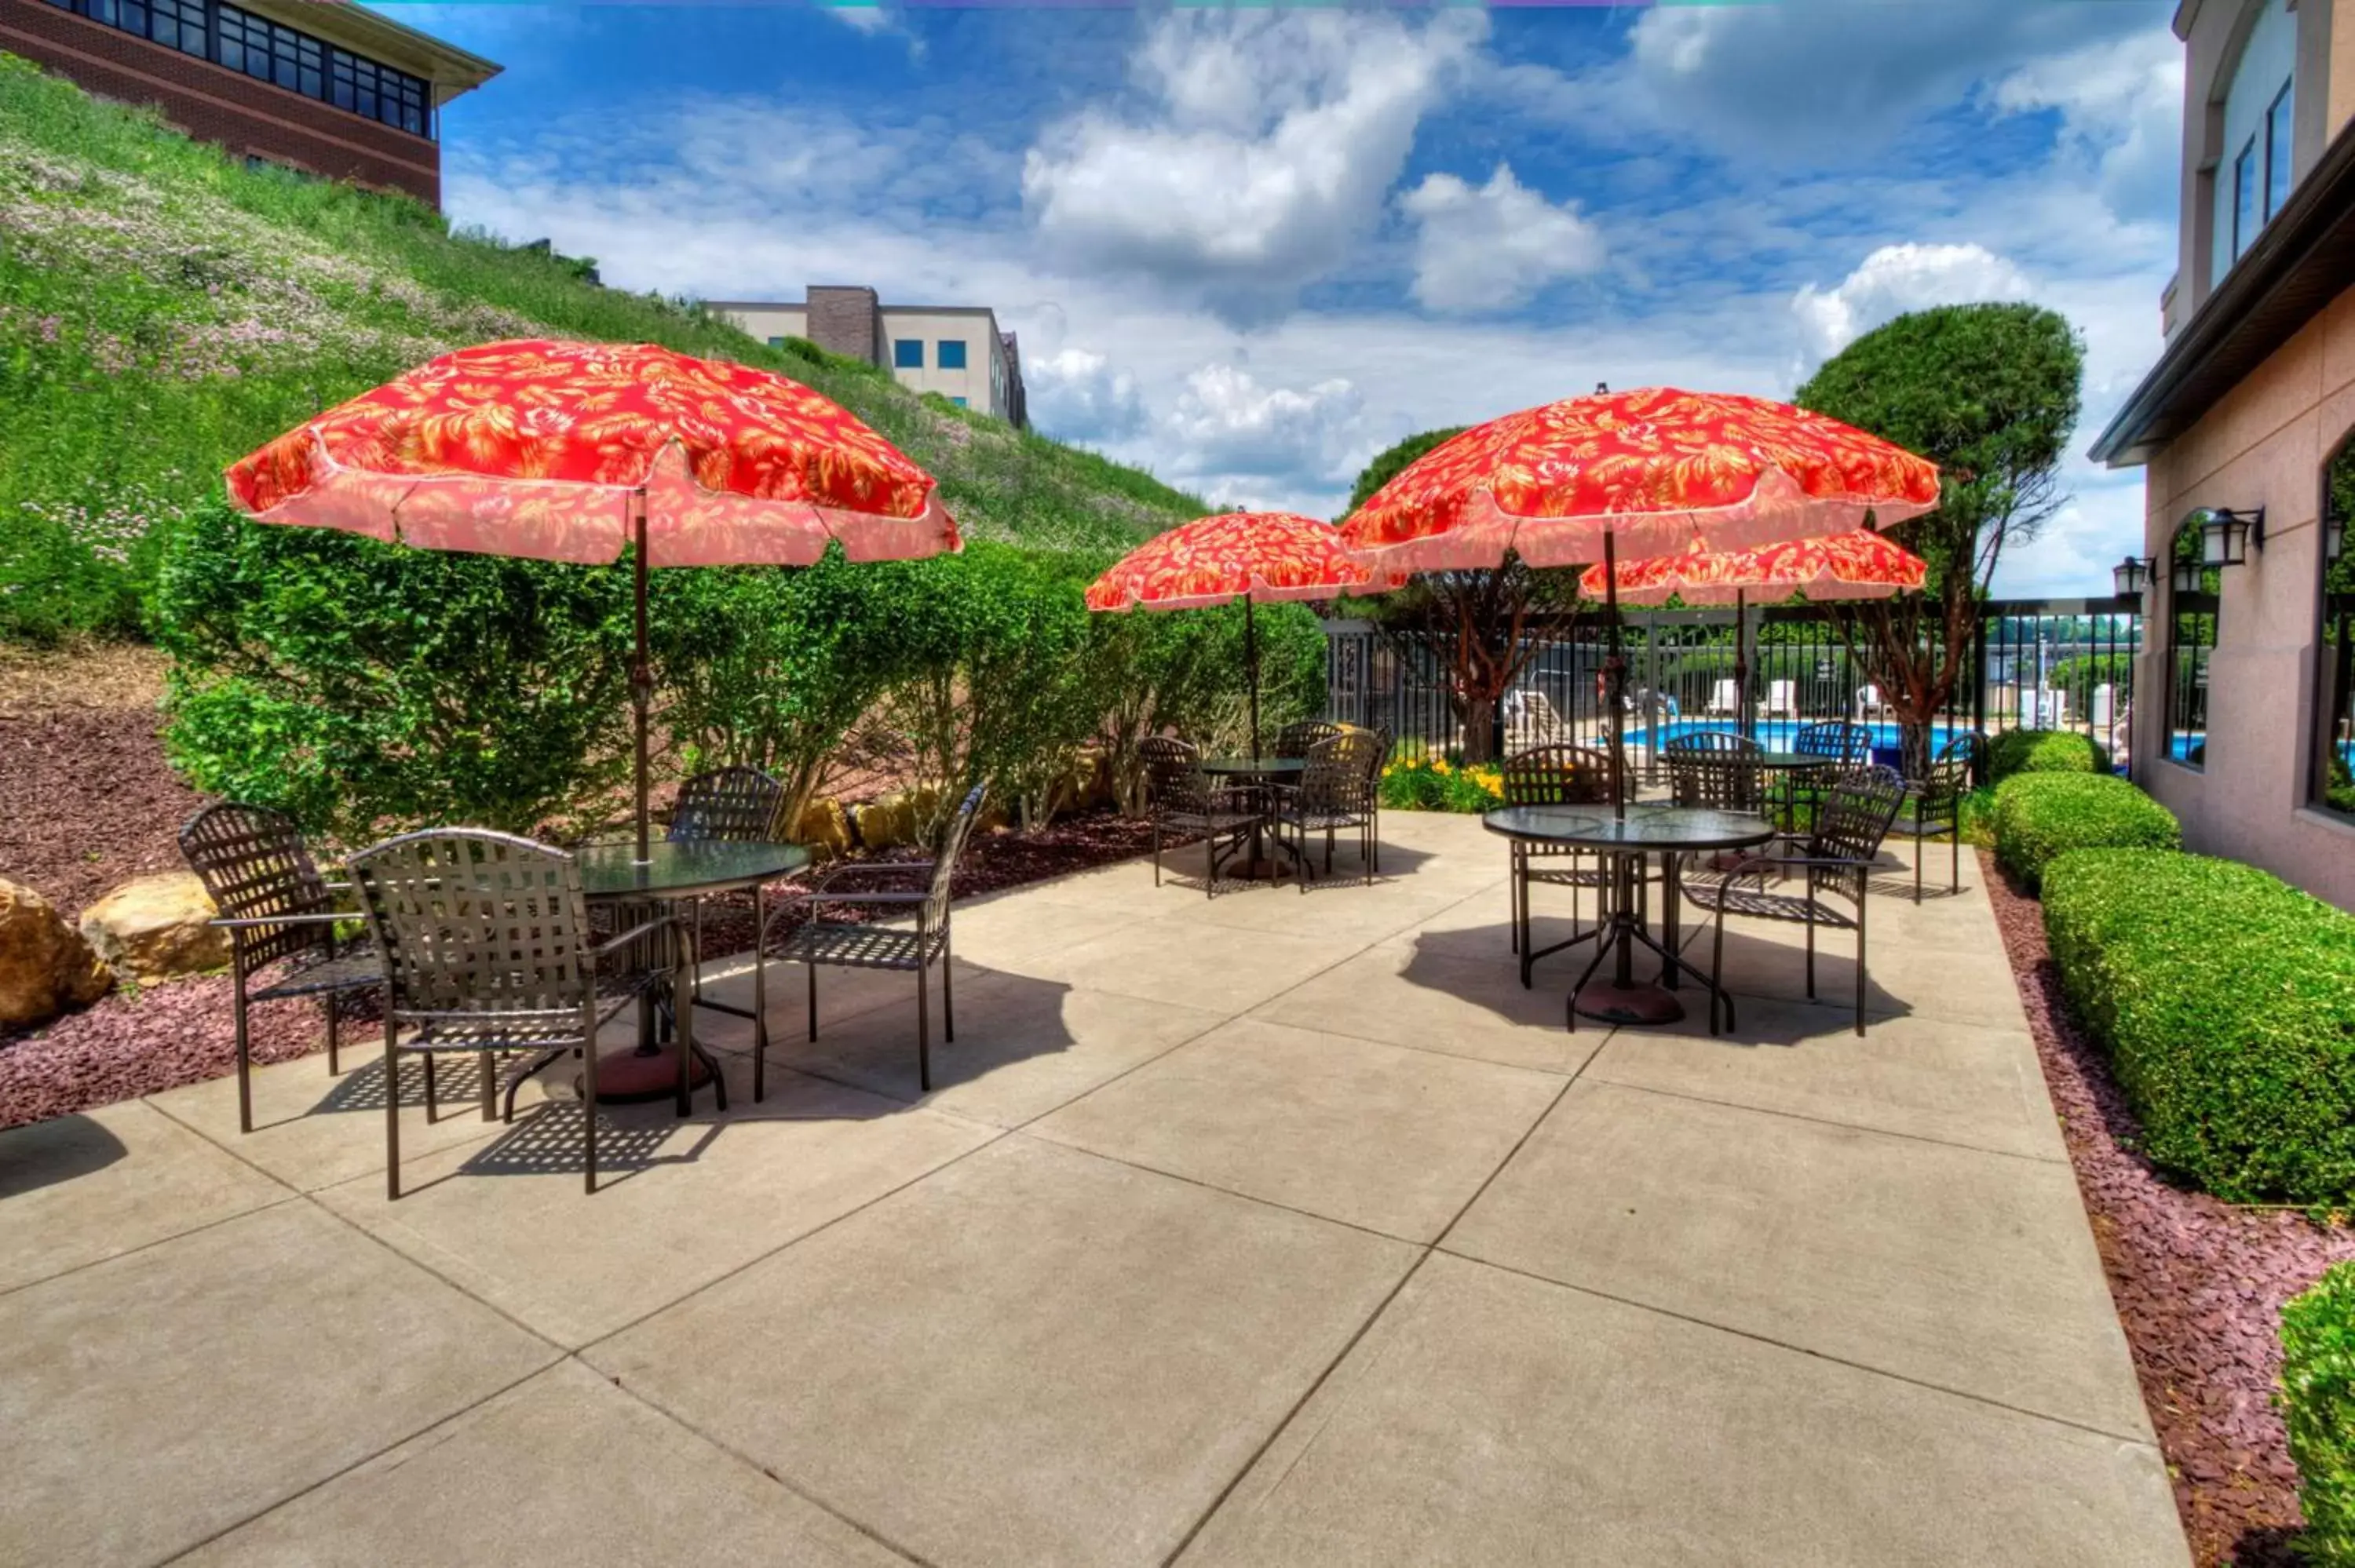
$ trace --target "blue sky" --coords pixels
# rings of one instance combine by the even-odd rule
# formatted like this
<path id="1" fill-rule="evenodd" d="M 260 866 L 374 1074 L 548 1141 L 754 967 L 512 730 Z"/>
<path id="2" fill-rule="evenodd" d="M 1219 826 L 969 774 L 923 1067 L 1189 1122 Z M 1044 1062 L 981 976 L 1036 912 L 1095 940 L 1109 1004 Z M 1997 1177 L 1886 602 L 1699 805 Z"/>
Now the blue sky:
<path id="1" fill-rule="evenodd" d="M 2026 297 L 2057 308 L 2084 333 L 2089 363 L 2081 452 L 2159 350 L 2158 296 L 2172 269 L 2181 72 L 2168 0 L 1823 0 L 1647 8 L 1205 9 L 405 5 L 378 7 L 504 63 L 506 73 L 445 111 L 446 202 L 454 219 L 598 258 L 609 283 L 716 298 L 799 298 L 805 282 L 871 282 L 890 302 L 989 304 L 1021 338 L 1035 422 L 1224 502 L 1335 514 L 1365 459 L 1405 432 L 1482 418 L 1609 382 L 1787 394 L 1821 358 L 1898 312 L 1951 301 Z M 2140 477 L 2076 462 L 2070 506 L 2006 562 L 1998 588 L 2012 593 L 2097 593 L 2139 529 Z"/>

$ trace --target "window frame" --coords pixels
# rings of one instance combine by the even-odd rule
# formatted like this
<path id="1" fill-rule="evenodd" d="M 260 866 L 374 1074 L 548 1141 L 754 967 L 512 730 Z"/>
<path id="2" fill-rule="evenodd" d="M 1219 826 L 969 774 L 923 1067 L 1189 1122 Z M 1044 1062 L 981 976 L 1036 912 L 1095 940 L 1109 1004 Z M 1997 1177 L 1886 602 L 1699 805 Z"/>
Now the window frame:
<path id="1" fill-rule="evenodd" d="M 2264 122 L 2264 179 L 2260 226 L 2270 222 L 2287 202 L 2292 185 L 2294 143 L 2295 77 L 2286 79 L 2266 107 Z"/>
<path id="2" fill-rule="evenodd" d="M 2331 472 L 2342 461 L 2355 465 L 2355 427 L 2342 434 L 2323 461 L 2318 479 L 2320 493 L 2317 532 L 2317 603 L 2314 710 L 2309 717 L 2307 804 L 2340 821 L 2355 821 L 2355 776 L 2345 786 L 2334 786 L 2330 763 L 2338 746 L 2355 742 L 2355 547 L 2344 547 L 2336 564 L 2323 556 L 2322 541 L 2335 509 Z M 2341 790 L 2341 802 L 2330 800 L 2334 787 Z M 2333 577 L 2339 578 L 2339 589 L 2333 592 Z M 2350 773 L 2355 773 L 2355 760 L 2348 761 Z"/>
<path id="3" fill-rule="evenodd" d="M 2235 263 L 2244 255 L 2263 221 L 2257 215 L 2263 178 L 2262 156 L 2258 136 L 2253 133 L 2231 163 L 2232 185 L 2231 258 Z"/>
<path id="4" fill-rule="evenodd" d="M 935 368 L 945 370 L 964 370 L 968 368 L 968 345 L 964 339 L 946 338 L 935 340 Z M 953 350 L 955 357 L 953 363 L 950 357 Z"/>
<path id="5" fill-rule="evenodd" d="M 2221 641 L 2222 569 L 2203 564 L 2198 507 L 2171 534 L 2169 546 L 2161 562 L 2167 570 L 2164 710 L 2166 738 L 2161 759 L 2192 772 L 2205 772 L 2213 731 L 2209 699 L 2211 690 L 2212 657 Z M 2201 588 L 2196 594 L 2179 591 L 2175 583 L 2176 570 L 2186 562 L 2200 567 Z M 2205 640 L 2201 641 L 2198 622 L 2205 620 Z M 2186 621 L 2194 622 L 2187 641 Z M 2178 755 L 2179 737 L 2183 741 L 2182 756 Z"/>
<path id="6" fill-rule="evenodd" d="M 893 369 L 925 369 L 923 356 L 924 341 L 921 338 L 907 339 L 894 338 L 892 342 Z M 914 357 L 907 357 L 911 350 Z"/>

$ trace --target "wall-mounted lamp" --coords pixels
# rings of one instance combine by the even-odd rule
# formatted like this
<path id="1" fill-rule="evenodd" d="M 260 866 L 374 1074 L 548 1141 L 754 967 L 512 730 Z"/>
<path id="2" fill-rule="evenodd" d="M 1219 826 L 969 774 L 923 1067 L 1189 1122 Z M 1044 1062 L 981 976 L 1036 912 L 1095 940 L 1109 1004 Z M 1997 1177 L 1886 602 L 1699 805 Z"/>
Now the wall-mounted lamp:
<path id="1" fill-rule="evenodd" d="M 2129 555 L 2113 568 L 2114 594 L 2120 598 L 2142 599 L 2148 588 L 2156 559 L 2148 557 L 2136 557 Z"/>
<path id="2" fill-rule="evenodd" d="M 2170 586 L 2173 592 L 2179 595 L 2197 595 L 2205 589 L 2204 567 L 2198 561 L 2178 560 L 2173 565 L 2170 577 Z"/>
<path id="3" fill-rule="evenodd" d="M 2261 552 L 2264 541 L 2264 508 L 2250 510 L 2211 508 L 2196 509 L 2186 521 L 2197 524 L 2200 533 L 2200 564 L 2211 568 L 2243 565 L 2252 542 Z"/>
<path id="4" fill-rule="evenodd" d="M 2347 518 L 2334 512 L 2326 511 L 2322 526 L 2322 541 L 2323 556 L 2326 562 L 2335 562 L 2342 557 L 2346 546 Z"/>

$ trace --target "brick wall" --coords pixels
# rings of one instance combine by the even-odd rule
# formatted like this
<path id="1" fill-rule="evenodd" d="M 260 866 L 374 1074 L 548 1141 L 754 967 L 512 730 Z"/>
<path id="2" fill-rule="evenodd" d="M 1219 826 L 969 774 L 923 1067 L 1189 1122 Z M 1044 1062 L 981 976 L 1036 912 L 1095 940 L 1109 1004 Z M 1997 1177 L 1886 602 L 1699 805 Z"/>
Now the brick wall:
<path id="1" fill-rule="evenodd" d="M 440 156 L 437 143 L 260 81 L 68 12 L 42 0 L 0 0 L 0 50 L 19 55 L 76 82 L 92 93 L 119 101 L 155 105 L 168 121 L 192 136 L 321 175 L 410 194 L 439 207 Z"/>
<path id="2" fill-rule="evenodd" d="M 874 289 L 862 286 L 809 286 L 806 291 L 806 316 L 809 340 L 824 349 L 874 364 L 884 364 L 878 297 Z"/>

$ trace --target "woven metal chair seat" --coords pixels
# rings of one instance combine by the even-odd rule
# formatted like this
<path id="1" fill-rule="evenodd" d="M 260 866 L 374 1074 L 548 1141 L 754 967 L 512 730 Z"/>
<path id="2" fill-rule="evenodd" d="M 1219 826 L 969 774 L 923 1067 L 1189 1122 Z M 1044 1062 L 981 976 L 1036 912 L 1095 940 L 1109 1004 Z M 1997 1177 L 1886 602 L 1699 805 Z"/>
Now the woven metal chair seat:
<path id="1" fill-rule="evenodd" d="M 1263 819 L 1258 812 L 1241 810 L 1195 810 L 1174 809 L 1163 812 L 1161 820 L 1165 830 L 1184 833 L 1224 833 L 1246 830 Z"/>
<path id="2" fill-rule="evenodd" d="M 272 982 L 248 991 L 249 1001 L 295 996 L 308 996 L 381 985 L 383 978 L 383 963 L 373 948 L 364 948 L 357 952 L 347 952 L 336 958 L 307 962 L 297 961 Z"/>
<path id="3" fill-rule="evenodd" d="M 825 921 L 814 921 L 794 932 L 781 950 L 781 956 L 791 960 L 849 967 L 915 971 L 938 956 L 944 932 L 921 933 L 913 927 Z"/>
<path id="4" fill-rule="evenodd" d="M 513 1050 L 580 1045 L 583 1034 L 580 1012 L 565 1010 L 421 1018 L 413 1032 L 401 1035 L 401 1049 L 442 1051 Z M 640 999 L 658 982 L 659 974 L 643 971 L 633 974 L 600 974 L 595 978 L 596 1020 L 601 1027 Z"/>
<path id="5" fill-rule="evenodd" d="M 1813 925 L 1836 929 L 1853 928 L 1857 921 L 1849 914 L 1832 906 L 1802 895 L 1776 894 L 1739 883 L 1723 890 L 1723 908 L 1727 914 L 1796 923 L 1809 923 L 1811 906 Z"/>

